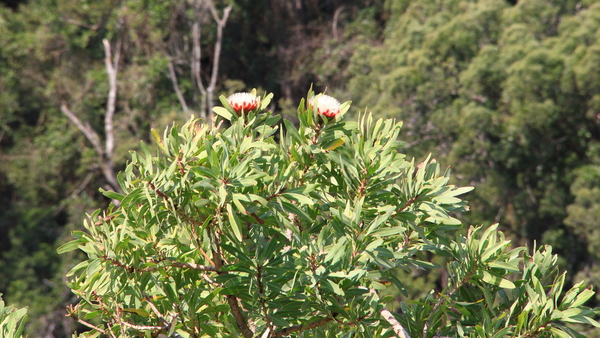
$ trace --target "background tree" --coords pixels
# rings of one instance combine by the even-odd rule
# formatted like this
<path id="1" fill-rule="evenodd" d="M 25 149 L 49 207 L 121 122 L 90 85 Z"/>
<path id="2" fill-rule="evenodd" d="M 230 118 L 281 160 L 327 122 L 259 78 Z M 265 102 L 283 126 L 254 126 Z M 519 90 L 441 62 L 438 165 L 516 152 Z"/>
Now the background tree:
<path id="1" fill-rule="evenodd" d="M 551 243 L 564 257 L 561 263 L 572 271 L 592 271 L 590 257 L 584 248 L 595 238 L 592 222 L 586 230 L 569 225 L 584 210 L 569 206 L 583 192 L 581 184 L 595 185 L 594 180 L 583 183 L 580 178 L 570 191 L 574 178 L 587 171 L 581 168 L 595 161 L 594 149 L 600 135 L 597 114 L 597 38 L 599 5 L 595 2 L 564 1 L 559 3 L 525 0 L 514 3 L 503 1 L 423 1 L 386 1 L 386 8 L 389 12 L 383 43 L 358 45 L 348 69 L 348 82 L 344 92 L 357 99 L 358 105 L 404 120 L 408 136 L 419 141 L 408 145 L 406 152 L 421 158 L 432 152 L 439 153 L 444 162 L 452 163 L 458 182 L 479 187 L 469 196 L 472 208 L 465 221 L 475 223 L 499 222 L 519 243 Z"/>

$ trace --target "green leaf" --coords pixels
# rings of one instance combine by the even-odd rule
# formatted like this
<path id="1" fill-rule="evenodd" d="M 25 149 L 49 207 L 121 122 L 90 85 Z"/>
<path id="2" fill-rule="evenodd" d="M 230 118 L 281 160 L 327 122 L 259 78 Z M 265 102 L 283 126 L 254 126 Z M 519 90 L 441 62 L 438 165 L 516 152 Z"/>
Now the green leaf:
<path id="1" fill-rule="evenodd" d="M 296 193 L 292 193 L 287 192 L 280 194 L 284 197 L 302 204 L 307 205 L 313 205 L 314 203 L 312 199 L 304 195 Z"/>
<path id="2" fill-rule="evenodd" d="M 82 239 L 77 239 L 68 242 L 64 244 L 57 248 L 57 252 L 58 254 L 62 254 L 78 249 L 80 245 L 87 243 L 89 241 Z"/>
<path id="3" fill-rule="evenodd" d="M 298 132 L 295 127 L 291 122 L 286 119 L 285 118 L 284 123 L 284 124 L 286 128 L 287 134 L 291 136 L 292 140 L 292 144 L 297 143 L 303 143 L 303 139 Z"/>
<path id="4" fill-rule="evenodd" d="M 100 187 L 100 192 L 106 197 L 112 199 L 120 201 L 124 198 L 124 195 L 118 193 L 113 191 L 108 191 L 101 188 Z"/>
<path id="5" fill-rule="evenodd" d="M 235 236 L 239 242 L 242 242 L 243 237 L 242 234 L 242 225 L 236 214 L 233 210 L 231 204 L 227 204 L 226 207 L 228 213 L 228 217 L 231 228 L 232 229 Z"/>
<path id="6" fill-rule="evenodd" d="M 514 283 L 504 278 L 490 274 L 488 271 L 482 271 L 483 275 L 482 280 L 487 283 L 493 285 L 498 286 L 502 288 L 509 289 L 514 289 L 515 287 Z"/>
<path id="7" fill-rule="evenodd" d="M 225 108 L 224 107 L 220 107 L 216 106 L 218 107 L 213 107 L 213 111 L 218 115 L 224 118 L 229 121 L 231 121 L 233 116 L 231 112 Z"/>
<path id="8" fill-rule="evenodd" d="M 492 262 L 487 265 L 492 268 L 497 268 L 507 270 L 511 272 L 519 272 L 520 270 L 516 263 L 514 264 L 509 263 L 505 262 Z"/>
<path id="9" fill-rule="evenodd" d="M 557 328 L 553 327 L 551 327 L 550 330 L 555 336 L 562 338 L 572 338 L 572 336 L 565 332 Z"/>
<path id="10" fill-rule="evenodd" d="M 564 322 L 576 323 L 587 324 L 593 325 L 595 327 L 600 328 L 600 323 L 593 319 L 587 316 L 580 315 L 576 315 L 576 316 L 563 317 L 561 320 Z"/>
<path id="11" fill-rule="evenodd" d="M 592 289 L 589 288 L 582 291 L 582 292 L 578 294 L 575 300 L 570 306 L 573 307 L 578 307 L 582 305 L 590 299 L 595 293 Z"/>

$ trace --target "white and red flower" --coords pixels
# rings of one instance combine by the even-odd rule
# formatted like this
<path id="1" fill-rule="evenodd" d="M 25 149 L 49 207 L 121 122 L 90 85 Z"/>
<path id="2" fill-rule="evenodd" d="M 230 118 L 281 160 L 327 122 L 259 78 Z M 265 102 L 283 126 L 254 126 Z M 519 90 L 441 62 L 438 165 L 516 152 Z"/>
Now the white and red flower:
<path id="1" fill-rule="evenodd" d="M 330 118 L 334 117 L 340 113 L 340 108 L 341 104 L 338 100 L 330 96 L 326 95 L 321 95 L 315 97 L 311 99 L 310 104 L 315 110 L 315 106 L 314 102 L 316 101 L 317 107 L 316 107 L 318 114 L 320 114 Z"/>
<path id="2" fill-rule="evenodd" d="M 259 98 L 253 94 L 246 92 L 236 93 L 231 95 L 227 99 L 230 105 L 236 113 L 241 114 L 242 111 L 247 112 L 257 108 L 259 106 L 260 102 Z"/>

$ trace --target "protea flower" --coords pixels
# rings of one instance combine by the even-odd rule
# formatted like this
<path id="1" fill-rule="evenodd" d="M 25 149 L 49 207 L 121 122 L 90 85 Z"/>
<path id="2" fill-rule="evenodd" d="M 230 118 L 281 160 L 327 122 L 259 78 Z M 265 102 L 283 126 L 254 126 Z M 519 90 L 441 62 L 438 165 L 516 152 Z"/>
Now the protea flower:
<path id="1" fill-rule="evenodd" d="M 257 108 L 260 102 L 259 98 L 253 94 L 246 92 L 236 93 L 231 95 L 227 99 L 230 105 L 238 115 L 241 114 L 242 111 L 247 112 Z"/>
<path id="2" fill-rule="evenodd" d="M 327 117 L 330 118 L 334 117 L 340 113 L 340 102 L 336 99 L 330 96 L 326 95 L 321 95 L 311 99 L 310 104 L 314 108 L 314 102 L 316 98 L 317 104 L 316 108 L 318 113 Z"/>

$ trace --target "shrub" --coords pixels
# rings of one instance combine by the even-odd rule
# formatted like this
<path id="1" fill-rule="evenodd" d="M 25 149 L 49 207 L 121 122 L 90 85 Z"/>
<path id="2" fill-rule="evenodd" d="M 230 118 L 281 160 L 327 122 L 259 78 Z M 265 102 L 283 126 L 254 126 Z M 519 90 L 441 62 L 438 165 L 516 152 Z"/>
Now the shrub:
<path id="1" fill-rule="evenodd" d="M 69 271 L 70 286 L 81 301 L 67 310 L 71 317 L 92 329 L 80 337 L 122 337 L 166 335 L 176 337 L 440 337 L 584 337 L 566 324 L 571 323 L 600 325 L 590 317 L 597 311 L 583 305 L 595 293 L 580 283 L 564 293 L 565 274 L 558 271 L 550 247 L 513 249 L 496 226 L 469 228 L 465 237 L 457 232 L 461 225 L 455 214 L 466 210 L 466 202 L 457 197 L 473 189 L 449 184 L 449 170 L 443 171 L 433 158 L 417 164 L 398 151 L 404 144 L 398 140 L 401 124 L 389 119 L 374 120 L 369 113 L 361 115 L 355 123 L 344 118 L 351 102 L 341 104 L 330 96 L 309 94 L 298 107 L 299 127 L 266 110 L 273 95 L 267 95 L 256 104 L 238 102 L 242 97 L 255 102 L 255 92 L 235 96 L 235 110 L 227 99 L 221 96 L 222 107 L 215 107 L 216 127 L 192 119 L 183 126 L 168 128 L 162 136 L 153 131 L 159 149 L 156 155 L 143 143 L 141 153 L 132 153 L 129 165 L 118 177 L 124 195 L 106 191 L 104 195 L 120 202 L 105 211 L 97 211 L 84 223 L 86 231 L 73 231 L 74 240 L 57 249 L 61 253 L 81 248 L 89 257 Z M 396 314 L 388 310 L 379 294 L 389 283 L 406 292 L 395 271 L 440 268 L 431 258 L 442 255 L 449 276 L 445 287 L 416 302 L 402 302 Z"/>

